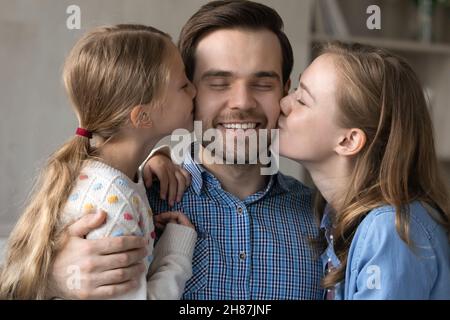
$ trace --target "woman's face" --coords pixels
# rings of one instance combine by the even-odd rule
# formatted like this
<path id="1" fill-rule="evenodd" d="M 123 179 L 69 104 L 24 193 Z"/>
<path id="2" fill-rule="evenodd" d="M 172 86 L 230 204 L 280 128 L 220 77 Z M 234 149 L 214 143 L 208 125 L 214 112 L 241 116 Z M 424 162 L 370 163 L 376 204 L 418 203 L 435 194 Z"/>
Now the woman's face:
<path id="1" fill-rule="evenodd" d="M 334 154 L 334 150 L 338 142 L 338 135 L 344 130 L 337 125 L 337 104 L 336 100 L 337 80 L 336 69 L 331 55 L 323 55 L 315 59 L 311 65 L 305 70 L 300 79 L 299 87 L 281 101 L 281 115 L 278 122 L 280 133 L 280 154 L 291 159 L 305 164 L 309 162 L 315 163 L 325 161 Z"/>

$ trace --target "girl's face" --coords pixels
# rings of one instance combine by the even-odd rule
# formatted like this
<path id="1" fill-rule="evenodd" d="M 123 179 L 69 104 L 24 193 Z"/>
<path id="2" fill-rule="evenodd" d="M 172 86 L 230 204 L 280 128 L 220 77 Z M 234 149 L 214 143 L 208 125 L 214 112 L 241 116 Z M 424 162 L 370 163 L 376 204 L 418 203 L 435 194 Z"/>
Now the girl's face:
<path id="1" fill-rule="evenodd" d="M 299 86 L 295 91 L 290 94 L 281 100 L 281 115 L 278 122 L 280 133 L 280 154 L 293 160 L 303 163 L 325 161 L 334 154 L 334 150 L 338 142 L 338 138 L 343 129 L 339 127 L 336 120 L 338 111 L 336 99 L 337 78 L 336 69 L 333 63 L 332 56 L 328 55 L 322 55 L 317 58 L 304 72 L 301 76 Z"/>
<path id="2" fill-rule="evenodd" d="M 193 100 L 196 95 L 196 90 L 192 83 L 186 78 L 184 64 L 180 55 L 175 46 L 171 47 L 173 51 L 170 64 L 171 68 L 169 82 L 163 104 L 161 106 L 153 108 L 151 113 L 152 123 L 152 132 L 163 136 L 167 136 L 177 129 L 186 129 L 190 131 L 193 129 Z"/>

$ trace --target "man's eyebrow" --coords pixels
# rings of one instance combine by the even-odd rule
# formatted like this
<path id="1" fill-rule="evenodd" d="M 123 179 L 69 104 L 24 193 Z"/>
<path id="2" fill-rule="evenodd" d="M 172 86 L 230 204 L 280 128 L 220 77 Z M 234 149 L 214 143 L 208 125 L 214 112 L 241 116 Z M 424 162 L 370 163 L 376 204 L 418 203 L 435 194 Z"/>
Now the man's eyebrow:
<path id="1" fill-rule="evenodd" d="M 233 76 L 232 72 L 223 70 L 209 70 L 202 74 L 201 79 L 202 80 L 213 77 L 226 77 L 228 78 Z"/>
<path id="2" fill-rule="evenodd" d="M 315 102 L 315 98 L 311 93 L 307 86 L 302 82 L 299 83 L 301 84 L 299 84 L 301 88 L 305 90 L 311 97 Z"/>
<path id="3" fill-rule="evenodd" d="M 275 78 L 277 80 L 281 81 L 281 77 L 280 76 L 277 72 L 273 71 L 259 71 L 261 72 L 256 72 L 254 75 L 254 77 L 259 78 Z"/>
<path id="4" fill-rule="evenodd" d="M 228 78 L 233 77 L 233 72 L 224 70 L 208 70 L 201 76 L 201 80 L 202 80 L 213 77 L 219 77 Z M 253 77 L 258 78 L 274 78 L 277 80 L 281 80 L 281 78 L 277 72 L 273 71 L 260 71 L 253 74 Z"/>

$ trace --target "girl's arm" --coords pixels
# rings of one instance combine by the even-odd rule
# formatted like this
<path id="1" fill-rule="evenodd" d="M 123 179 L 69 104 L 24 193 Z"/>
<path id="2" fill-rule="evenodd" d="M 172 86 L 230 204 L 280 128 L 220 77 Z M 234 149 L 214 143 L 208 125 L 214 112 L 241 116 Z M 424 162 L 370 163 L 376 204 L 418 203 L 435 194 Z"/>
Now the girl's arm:
<path id="1" fill-rule="evenodd" d="M 181 213 L 171 212 L 159 214 L 155 219 L 157 226 L 163 226 L 168 223 L 153 252 L 153 260 L 150 267 L 149 278 L 147 286 L 147 295 L 148 299 L 156 299 L 173 300 L 180 299 L 184 291 L 186 282 L 192 275 L 192 258 L 197 236 L 196 232 L 186 216 Z"/>
<path id="2" fill-rule="evenodd" d="M 168 201 L 170 208 L 177 202 L 180 202 L 184 192 L 190 184 L 191 180 L 190 174 L 180 166 L 172 161 L 170 149 L 168 146 L 163 146 L 153 150 L 144 162 L 142 166 L 143 177 L 147 188 L 149 189 L 152 185 L 153 179 L 157 178 L 160 183 L 160 198 Z"/>

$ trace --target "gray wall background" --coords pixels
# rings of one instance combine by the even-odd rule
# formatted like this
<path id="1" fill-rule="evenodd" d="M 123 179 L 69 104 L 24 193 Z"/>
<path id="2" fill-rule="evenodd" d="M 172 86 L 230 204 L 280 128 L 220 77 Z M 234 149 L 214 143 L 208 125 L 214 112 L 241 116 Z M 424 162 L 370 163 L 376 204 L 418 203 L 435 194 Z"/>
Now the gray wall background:
<path id="1" fill-rule="evenodd" d="M 169 33 L 176 42 L 182 26 L 193 13 L 206 1 L 202 0 L 78 0 L 0 0 L 0 106 L 1 110 L 0 123 L 0 250 L 4 239 L 9 233 L 22 209 L 38 170 L 45 162 L 46 157 L 74 133 L 77 123 L 64 92 L 61 79 L 62 64 L 65 56 L 78 38 L 90 27 L 105 24 L 128 23 L 139 23 L 152 25 Z M 295 86 L 298 73 L 307 65 L 309 52 L 310 0 L 266 0 L 261 2 L 269 5 L 276 9 L 284 19 L 286 31 L 293 45 L 296 63 L 292 79 Z M 81 30 L 68 30 L 66 26 L 67 13 L 66 8 L 74 3 L 81 8 Z M 282 172 L 301 178 L 301 168 L 290 161 L 282 161 Z"/>

